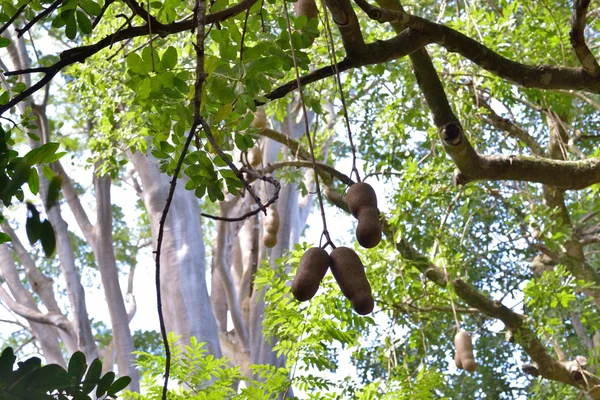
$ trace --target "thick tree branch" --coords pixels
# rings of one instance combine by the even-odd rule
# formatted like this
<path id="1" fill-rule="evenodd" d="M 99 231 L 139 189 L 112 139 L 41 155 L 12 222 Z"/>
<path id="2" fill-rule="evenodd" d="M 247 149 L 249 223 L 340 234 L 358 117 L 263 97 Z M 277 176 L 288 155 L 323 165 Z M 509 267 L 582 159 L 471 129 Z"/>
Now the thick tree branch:
<path id="1" fill-rule="evenodd" d="M 574 0 L 573 13 L 571 17 L 571 29 L 569 33 L 571 45 L 584 70 L 593 77 L 597 78 L 600 74 L 600 66 L 594 56 L 591 52 L 585 41 L 584 34 L 586 23 L 588 8 L 591 0 Z"/>
<path id="2" fill-rule="evenodd" d="M 470 181 L 483 180 L 509 180 L 535 182 L 560 188 L 564 190 L 579 190 L 600 182 L 600 158 L 593 158 L 575 161 L 566 161 L 540 157 L 519 155 L 479 155 L 475 151 L 458 123 L 449 123 L 440 129 L 443 145 L 447 153 L 452 159 L 460 171 L 459 183 L 464 184 Z"/>
<path id="3" fill-rule="evenodd" d="M 0 300 L 18 315 L 28 320 L 57 327 L 68 333 L 73 331 L 70 321 L 62 314 L 52 312 L 45 314 L 35 310 L 33 310 L 13 300 L 11 296 L 6 292 L 4 288 L 0 285 Z"/>
<path id="4" fill-rule="evenodd" d="M 243 324 L 243 319 L 238 299 L 238 295 L 229 266 L 226 261 L 226 256 L 225 254 L 227 247 L 226 241 L 228 236 L 227 229 L 229 225 L 224 221 L 217 221 L 217 240 L 215 258 L 215 262 L 221 274 L 221 279 L 227 300 L 227 304 L 231 315 L 236 334 L 242 347 L 242 351 L 249 352 L 249 339 L 247 327 Z M 220 202 L 220 217 L 227 217 L 232 205 L 225 202 Z M 233 200 L 237 201 L 241 198 L 238 197 Z"/>
<path id="5" fill-rule="evenodd" d="M 94 225 L 92 225 L 87 214 L 84 209 L 76 190 L 70 178 L 66 173 L 60 162 L 56 161 L 53 165 L 57 173 L 63 176 L 63 180 L 61 186 L 62 192 L 66 199 L 70 209 L 74 216 L 82 232 L 86 239 L 86 241 L 92 245 L 96 242 L 94 235 Z"/>
<path id="6" fill-rule="evenodd" d="M 137 15 L 141 18 L 152 27 L 152 31 L 153 30 L 163 25 L 153 16 L 146 10 L 135 0 L 124 0 L 128 7 Z"/>
<path id="7" fill-rule="evenodd" d="M 429 43 L 437 43 L 451 52 L 457 52 L 474 63 L 497 76 L 525 87 L 534 87 L 544 89 L 572 89 L 600 93 L 600 80 L 590 75 L 582 68 L 572 68 L 543 65 L 537 66 L 532 66 L 516 62 L 500 55 L 491 49 L 453 29 L 410 14 L 402 10 L 393 10 L 372 6 L 364 0 L 355 0 L 356 4 L 364 10 L 370 18 L 380 22 L 398 22 L 411 29 L 430 38 Z"/>
<path id="8" fill-rule="evenodd" d="M 455 311 L 461 314 L 479 314 L 482 312 L 477 308 L 471 308 L 457 307 L 453 308 L 448 306 L 432 306 L 420 307 L 415 305 L 411 303 L 395 303 L 390 305 L 394 309 L 404 313 L 425 312 L 443 312 L 452 313 Z"/>
<path id="9" fill-rule="evenodd" d="M 30 254 L 25 248 L 17 235 L 7 221 L 3 221 L 1 225 L 3 230 L 11 237 L 11 244 L 25 270 L 27 278 L 31 287 L 40 297 L 47 309 L 52 312 L 62 313 L 54 295 L 53 280 L 40 271 L 36 266 L 35 263 Z M 74 336 L 74 332 L 69 333 Z"/>
<path id="10" fill-rule="evenodd" d="M 347 58 L 337 63 L 337 68 L 341 73 L 350 69 L 364 66 L 384 63 L 396 59 L 404 57 L 421 48 L 432 41 L 426 36 L 410 30 L 405 30 L 392 39 L 367 44 L 365 53 L 360 56 L 353 59 Z M 335 66 L 328 66 L 316 70 L 300 78 L 301 86 L 335 75 L 336 71 Z M 297 81 L 293 80 L 277 88 L 265 96 L 269 99 L 273 100 L 284 97 L 287 94 L 297 89 Z M 258 105 L 264 104 L 260 102 L 254 102 Z"/>
<path id="11" fill-rule="evenodd" d="M 327 7 L 331 13 L 333 19 L 337 26 L 341 36 L 344 48 L 349 59 L 354 60 L 363 58 L 367 51 L 360 27 L 359 21 L 349 0 L 325 0 Z"/>
<path id="12" fill-rule="evenodd" d="M 501 304 L 500 302 L 491 300 L 477 291 L 461 279 L 453 279 L 452 284 L 457 295 L 464 301 L 471 306 L 480 310 L 488 316 L 501 320 L 514 335 L 515 339 L 537 365 L 540 375 L 547 379 L 553 380 L 565 383 L 573 386 L 580 387 L 579 383 L 574 380 L 568 370 L 562 363 L 550 356 L 544 346 L 537 337 L 534 331 L 527 325 L 525 316 L 518 314 Z"/>

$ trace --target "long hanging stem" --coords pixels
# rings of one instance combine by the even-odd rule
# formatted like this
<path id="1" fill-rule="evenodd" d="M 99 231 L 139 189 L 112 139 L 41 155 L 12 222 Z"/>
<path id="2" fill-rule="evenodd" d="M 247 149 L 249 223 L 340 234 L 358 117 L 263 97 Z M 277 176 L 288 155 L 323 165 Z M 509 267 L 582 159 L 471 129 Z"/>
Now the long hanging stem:
<path id="1" fill-rule="evenodd" d="M 335 48 L 331 28 L 329 21 L 328 10 L 325 3 L 325 0 L 322 0 L 322 4 L 324 12 L 327 37 L 328 49 L 330 52 L 332 60 L 332 66 L 335 71 L 335 80 L 337 84 L 340 95 L 346 127 L 347 127 L 349 141 L 352 153 L 352 169 L 350 175 L 351 178 L 353 172 L 357 178 L 357 182 L 361 182 L 360 176 L 356 164 L 356 149 L 353 141 L 353 137 L 350 124 L 342 83 L 341 82 L 340 73 L 335 52 Z"/>
<path id="2" fill-rule="evenodd" d="M 296 78 L 303 114 L 303 119 L 305 127 L 305 133 L 309 145 L 309 149 L 311 154 L 315 179 L 316 190 L 322 219 L 323 229 L 323 236 L 327 239 L 323 247 L 330 245 L 334 248 L 336 247 L 331 240 L 327 228 L 327 224 L 319 180 L 313 144 L 310 134 L 307 111 L 306 110 L 302 86 L 299 73 L 292 36 L 292 30 L 286 1 L 284 1 L 284 11 L 287 23 L 287 27 L 288 31 Z"/>

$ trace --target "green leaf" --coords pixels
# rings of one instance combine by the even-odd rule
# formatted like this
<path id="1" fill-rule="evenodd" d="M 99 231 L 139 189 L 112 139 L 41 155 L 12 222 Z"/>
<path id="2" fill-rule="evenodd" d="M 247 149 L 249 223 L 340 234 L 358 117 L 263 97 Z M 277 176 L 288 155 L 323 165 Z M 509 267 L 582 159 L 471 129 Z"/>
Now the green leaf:
<path id="1" fill-rule="evenodd" d="M 72 40 L 76 38 L 77 34 L 77 23 L 76 19 L 75 14 L 71 14 L 66 21 L 66 24 L 65 33 L 67 37 L 68 38 Z"/>
<path id="2" fill-rule="evenodd" d="M 68 18 L 69 14 L 65 12 L 62 12 L 53 19 L 51 26 L 54 28 L 60 28 L 66 25 Z"/>
<path id="3" fill-rule="evenodd" d="M 48 166 L 46 165 L 42 165 L 42 171 L 47 180 L 52 180 L 55 175 L 54 171 Z"/>
<path id="4" fill-rule="evenodd" d="M 32 194 L 37 195 L 39 191 L 39 179 L 37 171 L 35 168 L 32 168 L 29 176 L 28 183 L 29 188 L 32 193 Z"/>
<path id="5" fill-rule="evenodd" d="M 0 48 L 7 47 L 9 46 L 11 42 L 8 38 L 0 37 Z"/>
<path id="6" fill-rule="evenodd" d="M 97 358 L 92 361 L 89 367 L 83 382 L 83 393 L 89 394 L 94 388 L 98 382 L 101 375 L 102 369 L 102 362 Z"/>
<path id="7" fill-rule="evenodd" d="M 27 388 L 30 390 L 32 389 L 44 392 L 63 389 L 71 385 L 72 381 L 66 370 L 57 364 L 50 364 L 35 370 L 30 374 L 27 377 L 29 387 Z"/>
<path id="8" fill-rule="evenodd" d="M 142 75 L 146 75 L 149 71 L 144 64 L 144 63 L 141 57 L 136 53 L 132 53 L 127 56 L 126 61 L 128 68 L 135 73 Z"/>
<path id="9" fill-rule="evenodd" d="M 123 376 L 116 380 L 109 388 L 107 392 L 109 396 L 115 397 L 116 393 L 124 389 L 128 386 L 132 379 L 128 376 Z"/>
<path id="10" fill-rule="evenodd" d="M 0 244 L 3 243 L 11 242 L 11 237 L 7 234 L 3 232 L 0 232 Z"/>
<path id="11" fill-rule="evenodd" d="M 165 70 L 174 68 L 177 64 L 178 59 L 177 50 L 172 46 L 171 46 L 163 53 L 161 61 L 161 69 Z"/>
<path id="12" fill-rule="evenodd" d="M 94 16 L 99 16 L 101 12 L 101 8 L 99 4 L 91 0 L 80 0 L 79 4 L 85 11 Z"/>
<path id="13" fill-rule="evenodd" d="M 78 384 L 82 381 L 81 380 L 84 375 L 87 368 L 86 359 L 85 355 L 81 351 L 77 351 L 72 355 L 68 365 L 68 374 L 74 378 Z"/>
<path id="14" fill-rule="evenodd" d="M 46 201 L 46 207 L 48 211 L 57 203 L 59 196 L 64 177 L 61 174 L 53 176 L 49 185 L 48 190 Z"/>
<path id="15" fill-rule="evenodd" d="M 59 143 L 49 142 L 30 151 L 23 158 L 28 161 L 32 165 L 40 164 L 44 163 L 48 163 L 59 147 Z"/>
<path id="16" fill-rule="evenodd" d="M 28 202 L 27 205 L 28 215 L 26 221 L 26 231 L 28 239 L 31 245 L 34 245 L 40 238 L 41 229 L 41 225 L 39 213 L 36 207 L 32 204 Z"/>
<path id="17" fill-rule="evenodd" d="M 28 137 L 35 141 L 40 141 L 40 137 L 32 132 L 27 131 L 29 132 L 27 132 Z"/>
<path id="18" fill-rule="evenodd" d="M 107 391 L 113 382 L 115 377 L 115 373 L 111 371 L 105 374 L 100 380 L 100 381 L 97 386 L 96 392 L 96 396 L 99 397 L 103 396 Z"/>
<path id="19" fill-rule="evenodd" d="M 55 234 L 52 226 L 49 220 L 45 220 L 41 223 L 40 230 L 40 236 L 42 247 L 46 256 L 47 257 L 51 257 L 54 252 L 56 247 L 56 243 Z"/>
<path id="20" fill-rule="evenodd" d="M 21 159 L 14 168 L 14 173 L 12 179 L 11 184 L 4 188 L 3 188 L 2 192 L 10 193 L 15 195 L 19 188 L 26 182 L 27 182 L 32 169 L 30 163 L 26 160 Z"/>
<path id="21" fill-rule="evenodd" d="M 77 18 L 77 22 L 79 26 L 80 31 L 85 34 L 90 34 L 92 31 L 92 24 L 87 15 L 83 12 L 79 10 L 77 10 L 76 14 Z"/>
<path id="22" fill-rule="evenodd" d="M 16 361 L 16 357 L 11 347 L 5 348 L 0 356 L 0 389 L 3 389 L 9 381 L 12 374 L 14 362 Z"/>

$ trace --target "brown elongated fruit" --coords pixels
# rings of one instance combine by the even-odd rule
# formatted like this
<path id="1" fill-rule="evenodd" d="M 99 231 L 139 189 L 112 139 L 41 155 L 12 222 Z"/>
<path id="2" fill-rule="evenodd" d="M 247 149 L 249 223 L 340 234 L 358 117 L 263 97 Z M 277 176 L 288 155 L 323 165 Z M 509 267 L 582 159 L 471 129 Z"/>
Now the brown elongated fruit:
<path id="1" fill-rule="evenodd" d="M 300 301 L 306 301 L 311 299 L 316 293 L 322 280 L 326 273 L 330 263 L 330 255 L 323 249 L 318 247 L 314 247 L 309 249 L 304 253 L 299 262 L 296 275 L 292 283 L 292 293 L 295 298 Z"/>
<path id="2" fill-rule="evenodd" d="M 376 246 L 380 243 L 382 236 L 382 229 L 379 217 L 378 209 L 375 207 L 365 207 L 360 210 L 358 216 L 358 223 L 356 231 L 356 237 L 360 245 L 365 248 L 372 248 Z"/>
<path id="3" fill-rule="evenodd" d="M 377 199 L 374 189 L 368 184 L 363 182 L 353 183 L 348 190 L 346 197 L 346 201 L 350 211 L 355 218 L 358 218 L 359 212 L 362 208 L 371 207 L 377 208 Z"/>
<path id="4" fill-rule="evenodd" d="M 275 234 L 271 234 L 267 232 L 265 232 L 262 237 L 263 243 L 266 247 L 271 248 L 273 248 L 277 243 L 277 235 Z"/>
<path id="5" fill-rule="evenodd" d="M 298 0 L 294 5 L 295 14 L 298 17 L 302 15 L 307 16 L 308 19 L 314 18 L 318 18 L 318 10 L 316 5 L 315 0 Z"/>
<path id="6" fill-rule="evenodd" d="M 382 228 L 379 219 L 379 213 L 377 207 L 377 199 L 374 189 L 368 184 L 363 182 L 359 182 L 354 184 L 350 187 L 346 196 L 346 201 L 350 211 L 354 217 L 358 219 L 358 224 L 356 232 L 356 236 L 359 243 L 362 247 L 368 248 L 372 248 L 378 245 L 381 240 L 382 234 Z"/>
<path id="7" fill-rule="evenodd" d="M 454 340 L 456 349 L 457 356 L 454 358 L 459 357 L 460 363 L 463 369 L 469 372 L 475 372 L 477 365 L 474 359 L 472 342 L 470 337 L 467 332 L 460 330 L 456 335 Z"/>
<path id="8" fill-rule="evenodd" d="M 265 232 L 275 236 L 277 235 L 280 224 L 280 220 L 278 212 L 275 204 L 271 204 L 267 209 L 267 214 L 263 220 L 263 227 Z"/>
<path id="9" fill-rule="evenodd" d="M 456 351 L 455 350 L 454 361 L 455 359 L 455 364 L 458 369 L 463 369 L 463 368 L 459 353 Z"/>
<path id="10" fill-rule="evenodd" d="M 266 113 L 262 107 L 257 107 L 257 111 L 253 113 L 254 115 L 254 119 L 251 125 L 257 128 L 261 131 L 263 131 L 266 129 L 267 125 Z"/>
<path id="11" fill-rule="evenodd" d="M 357 313 L 361 315 L 365 315 L 369 314 L 373 311 L 375 303 L 373 298 L 370 292 L 365 291 L 358 295 L 351 301 L 353 308 Z"/>
<path id="12" fill-rule="evenodd" d="M 252 167 L 256 167 L 261 164 L 262 160 L 262 152 L 260 148 L 258 147 L 254 147 L 250 149 L 249 149 L 247 154 L 248 158 L 248 162 Z"/>
<path id="13" fill-rule="evenodd" d="M 374 305 L 374 301 L 372 297 L 371 288 L 366 276 L 364 267 L 358 255 L 351 249 L 347 247 L 338 247 L 331 252 L 330 257 L 331 263 L 330 265 L 333 275 L 345 297 L 352 302 L 353 307 L 357 313 L 364 315 L 371 312 Z"/>

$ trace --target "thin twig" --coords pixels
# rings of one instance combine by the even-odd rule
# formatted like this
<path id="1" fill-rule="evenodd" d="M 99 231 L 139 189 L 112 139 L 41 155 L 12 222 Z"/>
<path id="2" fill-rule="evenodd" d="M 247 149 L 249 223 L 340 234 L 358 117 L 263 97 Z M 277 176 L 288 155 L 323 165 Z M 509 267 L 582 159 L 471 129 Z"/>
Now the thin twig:
<path id="1" fill-rule="evenodd" d="M 157 306 L 160 326 L 163 343 L 165 347 L 165 375 L 163 387 L 162 399 L 166 400 L 168 382 L 170 371 L 170 366 L 171 356 L 162 308 L 162 298 L 160 288 L 161 283 L 160 280 L 160 260 L 164 230 L 166 219 L 174 194 L 177 182 L 177 178 L 181 169 L 185 155 L 197 128 L 198 124 L 194 121 L 191 128 L 176 166 L 170 185 L 168 197 L 159 222 L 159 230 L 157 240 L 157 247 L 155 251 L 155 255 L 156 259 L 155 264 L 156 268 L 155 273 L 155 277 L 157 301 Z"/>
<path id="2" fill-rule="evenodd" d="M 328 41 L 330 42 L 330 47 L 329 45 L 332 61 L 331 67 L 335 70 L 335 80 L 339 90 L 341 102 L 350 145 L 352 153 L 352 167 L 350 177 L 351 177 L 353 172 L 356 176 L 358 182 L 362 182 L 357 168 L 356 167 L 356 150 L 353 139 L 345 98 L 340 76 L 340 70 L 338 66 L 332 32 L 328 16 L 328 10 L 325 3 L 325 0 L 322 0 L 322 4 L 324 9 L 325 21 Z"/>
<path id="3" fill-rule="evenodd" d="M 200 116 L 198 116 L 198 121 L 201 125 L 206 136 L 209 142 L 217 154 L 228 166 L 235 174 L 238 178 L 243 184 L 250 195 L 258 205 L 259 209 L 263 211 L 266 216 L 266 208 L 261 202 L 260 198 L 256 195 L 253 189 L 244 177 L 242 173 L 231 161 L 224 153 L 220 148 L 217 143 L 206 120 Z"/>
<path id="4" fill-rule="evenodd" d="M 15 29 L 17 33 L 17 37 L 19 38 L 41 19 L 52 13 L 55 9 L 59 7 L 64 0 L 57 0 L 48 7 L 49 8 L 44 9 L 41 13 L 37 15 L 30 21 L 21 29 Z"/>
<path id="5" fill-rule="evenodd" d="M 247 29 L 247 23 L 249 15 L 250 10 L 248 9 L 246 12 L 243 26 L 241 39 L 240 48 L 240 73 L 242 73 L 243 69 L 243 58 L 244 44 L 245 36 Z"/>
<path id="6" fill-rule="evenodd" d="M 23 4 L 7 22 L 1 27 L 0 28 L 0 35 L 17 19 L 24 10 L 33 0 L 29 0 L 27 3 Z"/>
<path id="7" fill-rule="evenodd" d="M 152 33 L 152 22 L 153 18 L 151 17 L 150 10 L 150 0 L 148 0 L 147 3 L 147 18 L 148 16 L 147 22 L 149 35 L 150 39 L 149 41 L 152 66 L 152 72 L 155 72 L 156 70 L 154 54 L 153 42 Z M 132 1 L 135 5 L 135 0 L 129 0 Z"/>
<path id="8" fill-rule="evenodd" d="M 335 246 L 331 240 L 329 233 L 327 229 L 327 224 L 321 191 L 319 181 L 313 144 L 311 139 L 307 113 L 304 98 L 302 84 L 301 84 L 293 40 L 292 30 L 287 7 L 287 2 L 284 1 L 283 3 L 290 43 L 296 78 L 303 114 L 303 119 L 305 127 L 305 133 L 308 142 L 313 165 L 316 190 L 321 213 L 323 228 L 322 236 L 326 237 L 326 242 L 321 247 L 325 248 L 329 244 L 333 249 Z"/>
<path id="9" fill-rule="evenodd" d="M 199 124 L 202 89 L 206 76 L 204 72 L 204 44 L 205 4 L 203 0 L 196 0 L 196 4 L 194 10 L 194 15 L 197 28 L 196 59 L 196 77 L 194 99 L 194 119 L 174 172 L 170 187 L 168 198 L 159 223 L 159 231 L 157 240 L 156 261 L 156 276 L 155 276 L 157 296 L 157 304 L 162 338 L 165 349 L 165 372 L 162 393 L 162 400 L 167 400 L 167 395 L 171 356 L 162 309 L 162 301 L 160 287 L 160 253 L 164 231 L 164 226 L 166 219 L 174 194 L 178 176 L 182 166 L 184 159 L 193 137 L 196 135 L 196 130 Z"/>
<path id="10" fill-rule="evenodd" d="M 92 24 L 92 29 L 94 29 L 100 21 L 102 18 L 105 12 L 108 8 L 114 1 L 115 0 L 107 0 L 102 7 L 100 12 L 99 14 L 94 20 Z"/>
<path id="11" fill-rule="evenodd" d="M 39 64 L 40 58 L 39 60 L 39 55 L 37 50 L 32 36 L 30 31 L 27 31 L 28 35 L 36 58 L 36 60 Z"/>
<path id="12" fill-rule="evenodd" d="M 248 212 L 238 217 L 225 217 L 215 216 L 210 214 L 202 213 L 200 215 L 207 218 L 215 220 L 230 222 L 235 222 L 244 220 L 253 216 L 257 214 L 262 211 L 261 207 L 256 209 Z M 281 184 L 277 180 L 272 177 L 266 176 L 261 176 L 259 179 L 265 182 L 271 183 L 275 188 L 275 193 L 264 206 L 265 208 L 270 206 L 272 204 L 278 199 L 281 188 Z"/>

